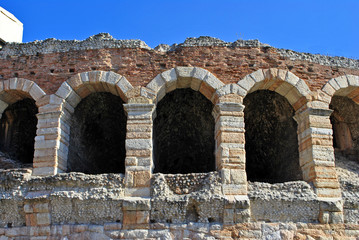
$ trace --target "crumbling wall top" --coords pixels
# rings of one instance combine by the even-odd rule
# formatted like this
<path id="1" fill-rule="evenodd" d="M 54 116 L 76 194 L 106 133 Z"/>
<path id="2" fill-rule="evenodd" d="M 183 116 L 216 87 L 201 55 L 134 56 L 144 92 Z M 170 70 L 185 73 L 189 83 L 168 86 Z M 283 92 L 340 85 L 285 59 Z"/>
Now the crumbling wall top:
<path id="1" fill-rule="evenodd" d="M 100 33 L 82 41 L 76 40 L 59 40 L 52 38 L 44 40 L 25 43 L 9 43 L 4 46 L 0 52 L 0 59 L 4 59 L 9 56 L 32 55 L 74 51 L 85 50 L 98 49 L 121 48 L 155 50 L 161 52 L 170 52 L 185 47 L 216 47 L 239 48 L 261 48 L 270 49 L 277 53 L 283 57 L 295 61 L 306 61 L 329 66 L 346 68 L 359 69 L 359 60 L 344 57 L 320 55 L 320 54 L 303 53 L 285 49 L 275 48 L 258 40 L 239 40 L 232 42 L 226 42 L 217 38 L 206 36 L 201 36 L 197 38 L 193 37 L 187 38 L 183 43 L 170 45 L 164 44 L 159 45 L 153 49 L 147 45 L 144 41 L 138 40 L 117 40 L 107 33 Z"/>

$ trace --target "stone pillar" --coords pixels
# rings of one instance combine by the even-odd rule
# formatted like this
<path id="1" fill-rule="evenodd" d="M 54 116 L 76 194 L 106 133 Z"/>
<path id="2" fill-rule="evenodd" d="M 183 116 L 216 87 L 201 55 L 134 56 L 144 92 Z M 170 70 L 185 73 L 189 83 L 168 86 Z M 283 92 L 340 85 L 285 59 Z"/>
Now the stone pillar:
<path id="1" fill-rule="evenodd" d="M 68 122 L 70 114 L 69 112 L 74 110 L 64 102 L 64 100 L 54 95 L 46 97 L 43 104 L 39 106 L 39 112 L 37 115 L 38 120 L 37 129 L 37 135 L 35 139 L 35 147 L 33 168 L 33 175 L 41 176 L 42 175 L 54 175 L 58 173 L 65 172 L 67 167 L 67 160 L 70 128 Z"/>
<path id="2" fill-rule="evenodd" d="M 155 104 L 141 103 L 130 103 L 128 104 L 124 104 L 124 108 L 127 113 L 127 121 L 126 146 L 126 157 L 125 164 L 126 168 L 125 185 L 126 186 L 125 193 L 126 196 L 139 197 L 150 197 L 150 183 L 153 167 L 153 161 L 152 157 L 153 147 L 152 136 L 153 120 L 155 112 Z"/>
<path id="3" fill-rule="evenodd" d="M 330 116 L 333 111 L 329 109 L 313 108 L 308 108 L 303 111 L 296 113 L 295 118 L 298 124 L 299 158 L 303 176 L 303 180 L 313 184 L 319 201 L 321 201 L 321 211 L 319 219 L 322 223 L 338 223 L 343 222 L 343 207 L 341 199 L 341 192 L 339 183 L 337 177 L 335 166 L 335 160 L 332 139 L 332 126 L 330 120 Z"/>
<path id="4" fill-rule="evenodd" d="M 245 137 L 243 105 L 237 102 L 220 102 L 214 107 L 213 114 L 216 123 L 215 128 L 216 149 L 215 153 L 216 159 L 216 169 L 220 172 L 222 180 L 222 190 L 227 199 L 227 203 L 225 206 L 223 223 L 229 225 L 236 223 L 245 222 L 249 221 L 250 215 L 249 205 L 250 203 L 247 194 L 247 179 L 245 167 Z"/>

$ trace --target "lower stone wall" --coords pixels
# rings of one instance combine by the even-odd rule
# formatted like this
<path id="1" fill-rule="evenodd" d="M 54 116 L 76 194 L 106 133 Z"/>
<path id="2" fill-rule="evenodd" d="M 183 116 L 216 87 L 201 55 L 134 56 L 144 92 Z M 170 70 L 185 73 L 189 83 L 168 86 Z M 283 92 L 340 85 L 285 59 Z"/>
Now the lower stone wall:
<path id="1" fill-rule="evenodd" d="M 66 239 L 70 240 L 87 239 L 94 239 L 98 240 L 105 239 L 146 239 L 150 240 L 161 239 L 238 239 L 284 239 L 288 240 L 337 239 L 358 239 L 359 235 L 359 224 L 319 224 L 297 223 L 270 223 L 260 222 L 246 223 L 229 226 L 223 226 L 222 224 L 214 223 L 208 224 L 191 222 L 186 224 L 169 224 L 159 223 L 149 224 L 145 229 L 123 229 L 122 223 L 106 223 L 102 225 L 81 224 L 67 225 L 69 224 L 38 227 L 26 227 L 0 228 L 0 240 L 17 239 Z"/>
<path id="2" fill-rule="evenodd" d="M 78 173 L 66 173 L 44 177 L 31 177 L 31 170 L 0 170 L 0 240 L 9 239 L 236 239 L 240 238 L 249 239 L 359 239 L 359 186 L 356 174 L 357 165 L 339 162 L 338 171 L 343 192 L 343 198 L 333 202 L 326 202 L 317 197 L 311 185 L 303 181 L 297 181 L 273 184 L 257 182 L 248 182 L 248 196 L 223 196 L 221 176 L 218 172 L 195 174 L 153 174 L 150 197 L 126 197 L 124 193 L 125 189 L 123 174 L 109 174 L 93 175 Z M 323 211 L 328 213 L 335 223 L 340 214 L 344 204 L 344 224 L 319 224 Z"/>

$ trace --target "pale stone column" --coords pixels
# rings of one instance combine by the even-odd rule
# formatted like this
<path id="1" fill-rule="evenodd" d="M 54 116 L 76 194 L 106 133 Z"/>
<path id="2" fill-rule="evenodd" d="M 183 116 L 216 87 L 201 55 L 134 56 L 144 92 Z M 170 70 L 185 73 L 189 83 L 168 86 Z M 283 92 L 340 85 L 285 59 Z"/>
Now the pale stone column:
<path id="1" fill-rule="evenodd" d="M 68 123 L 70 116 L 70 111 L 73 112 L 73 108 L 66 103 L 60 98 L 55 95 L 47 96 L 46 97 L 39 107 L 37 130 L 37 135 L 35 139 L 35 147 L 33 168 L 33 175 L 54 175 L 58 173 L 65 172 L 67 168 L 67 161 L 70 127 Z"/>
<path id="2" fill-rule="evenodd" d="M 223 103 L 218 103 L 215 107 L 213 113 L 216 122 L 215 127 L 216 153 L 215 151 L 216 161 L 216 168 L 221 173 L 223 184 L 222 188 L 225 195 L 247 195 L 247 180 L 245 168 L 245 139 L 244 120 L 243 111 L 244 107 L 241 103 L 228 102 Z"/>
<path id="3" fill-rule="evenodd" d="M 153 167 L 153 162 L 152 157 L 153 147 L 152 134 L 153 122 L 155 111 L 155 104 L 143 103 L 130 103 L 128 104 L 124 104 L 124 108 L 127 113 L 127 121 L 126 146 L 126 158 L 125 162 L 126 170 L 125 183 L 126 187 L 125 192 L 125 196 L 140 197 L 150 197 L 150 183 Z"/>
<path id="4" fill-rule="evenodd" d="M 296 113 L 295 118 L 298 124 L 299 158 L 303 176 L 303 180 L 313 184 L 319 201 L 321 201 L 321 211 L 319 219 L 322 223 L 338 223 L 343 222 L 343 209 L 340 186 L 337 177 L 335 166 L 334 148 L 332 142 L 332 126 L 330 120 L 330 116 L 333 110 L 318 108 L 308 108 L 303 111 Z"/>
<path id="5" fill-rule="evenodd" d="M 216 149 L 215 153 L 216 159 L 216 169 L 220 172 L 222 180 L 222 190 L 227 199 L 223 213 L 224 217 L 223 222 L 226 226 L 235 223 L 247 222 L 250 218 L 250 202 L 247 195 L 247 179 L 245 167 L 245 140 L 244 117 L 243 111 L 244 107 L 240 98 L 236 97 L 235 99 L 240 99 L 240 102 L 221 102 L 217 103 L 213 111 L 213 115 L 216 123 L 215 128 Z"/>

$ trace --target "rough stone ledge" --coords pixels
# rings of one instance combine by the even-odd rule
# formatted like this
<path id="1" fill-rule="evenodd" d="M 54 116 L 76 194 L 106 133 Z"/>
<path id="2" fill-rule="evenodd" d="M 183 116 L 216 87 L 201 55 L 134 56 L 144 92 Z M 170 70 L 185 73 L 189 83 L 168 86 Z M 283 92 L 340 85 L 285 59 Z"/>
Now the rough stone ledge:
<path id="1" fill-rule="evenodd" d="M 290 182 L 280 183 L 273 184 L 261 182 L 248 182 L 248 197 L 251 199 L 274 200 L 278 200 L 289 201 L 294 199 L 297 200 L 303 200 L 307 201 L 312 200 L 316 200 L 317 197 L 312 187 L 307 183 L 303 181 L 294 181 Z"/>
<path id="2" fill-rule="evenodd" d="M 140 40 L 120 40 L 114 39 L 109 33 L 100 33 L 82 41 L 76 40 L 59 40 L 52 38 L 40 41 L 36 41 L 27 43 L 7 43 L 0 51 L 0 59 L 4 59 L 13 56 L 43 54 L 81 50 L 116 48 L 140 48 L 150 50 L 152 49 L 144 42 Z M 336 56 L 327 56 L 318 54 L 304 53 L 294 51 L 286 49 L 282 49 L 274 48 L 267 44 L 262 43 L 258 40 L 238 40 L 234 42 L 226 42 L 217 38 L 206 36 L 201 36 L 197 38 L 193 37 L 187 38 L 183 43 L 170 45 L 165 44 L 161 44 L 154 48 L 155 51 L 164 52 L 173 51 L 179 48 L 186 47 L 224 47 L 235 48 L 239 47 L 244 48 L 273 48 L 279 54 L 284 57 L 294 61 L 298 60 L 311 62 L 323 65 L 346 68 L 359 69 L 359 60 Z"/>
<path id="3" fill-rule="evenodd" d="M 136 48 L 151 49 L 146 43 L 140 40 L 117 40 L 113 38 L 110 34 L 106 33 L 100 33 L 90 37 L 82 41 L 76 40 L 59 40 L 51 38 L 44 40 L 31 42 L 27 43 L 8 43 L 1 49 L 0 54 L 0 59 L 4 59 L 8 56 L 29 55 L 44 54 L 60 52 L 64 52 L 80 50 L 100 49 L 111 48 Z"/>

